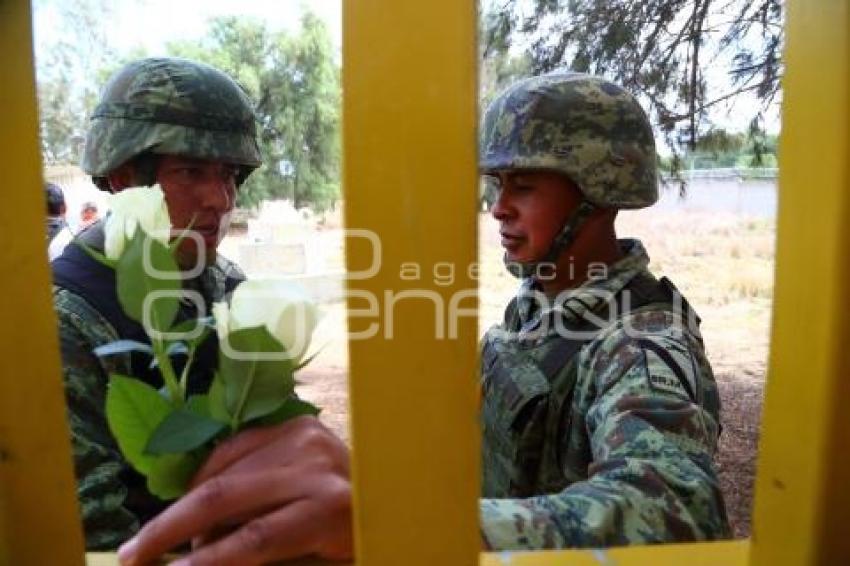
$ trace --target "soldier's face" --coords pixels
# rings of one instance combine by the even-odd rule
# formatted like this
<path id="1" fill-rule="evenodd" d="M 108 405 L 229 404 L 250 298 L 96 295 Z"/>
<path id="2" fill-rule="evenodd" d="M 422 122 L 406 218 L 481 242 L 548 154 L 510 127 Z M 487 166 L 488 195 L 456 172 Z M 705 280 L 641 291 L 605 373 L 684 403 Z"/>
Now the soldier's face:
<path id="1" fill-rule="evenodd" d="M 215 260 L 216 249 L 226 233 L 235 201 L 238 167 L 232 164 L 164 154 L 157 164 L 157 181 L 163 190 L 173 227 L 178 230 L 189 227 L 197 237 L 185 238 L 178 250 L 178 259 L 183 267 L 193 267 L 200 258 L 207 265 Z"/>
<path id="2" fill-rule="evenodd" d="M 527 171 L 518 170 L 495 173 L 487 176 L 489 182 L 495 183 L 498 196 L 490 212 L 500 225 L 501 243 L 510 261 L 525 262 L 540 260 L 546 253 L 568 217 L 581 201 L 581 195 L 577 188 L 564 176 L 555 172 Z"/>

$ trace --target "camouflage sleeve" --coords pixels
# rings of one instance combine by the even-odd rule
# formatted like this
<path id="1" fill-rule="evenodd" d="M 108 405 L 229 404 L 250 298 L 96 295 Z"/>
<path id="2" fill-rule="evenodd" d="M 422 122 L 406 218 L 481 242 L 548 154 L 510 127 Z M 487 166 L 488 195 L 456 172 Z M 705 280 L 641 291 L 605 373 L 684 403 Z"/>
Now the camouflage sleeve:
<path id="1" fill-rule="evenodd" d="M 140 521 L 124 506 L 127 490 L 119 477 L 124 467 L 122 456 L 108 429 L 105 412 L 105 398 L 109 368 L 104 367 L 91 351 L 98 345 L 117 339 L 114 331 L 108 323 L 82 299 L 67 290 L 58 289 L 53 296 L 58 319 L 65 392 L 77 483 L 77 489 L 88 550 L 113 550 L 138 530 Z"/>
<path id="2" fill-rule="evenodd" d="M 569 450 L 576 436 L 590 460 L 586 480 L 573 483 L 561 492 L 523 499 L 482 499 L 480 504 L 482 533 L 491 549 L 530 549 L 601 546 L 728 538 L 730 533 L 718 480 L 712 462 L 718 437 L 719 400 L 711 371 L 697 339 L 680 331 L 626 332 L 622 327 L 588 345 L 580 358 L 579 374 L 572 405 Z"/>

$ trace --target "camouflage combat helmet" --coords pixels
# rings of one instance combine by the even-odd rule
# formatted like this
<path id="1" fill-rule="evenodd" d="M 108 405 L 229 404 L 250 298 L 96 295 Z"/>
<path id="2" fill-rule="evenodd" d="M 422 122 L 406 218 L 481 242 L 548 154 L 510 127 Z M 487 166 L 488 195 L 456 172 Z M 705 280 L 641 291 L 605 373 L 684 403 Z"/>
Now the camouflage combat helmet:
<path id="1" fill-rule="evenodd" d="M 621 87 L 605 79 L 584 74 L 560 71 L 519 81 L 498 95 L 488 108 L 484 118 L 480 151 L 480 168 L 483 174 L 514 169 L 536 169 L 562 172 L 577 186 L 585 199 L 567 221 L 544 258 L 528 264 L 509 264 L 509 268 L 516 276 L 528 276 L 542 262 L 553 262 L 572 242 L 578 230 L 593 210 L 602 207 L 630 209 L 651 206 L 658 198 L 654 136 L 646 115 L 636 100 Z"/>
<path id="2" fill-rule="evenodd" d="M 243 165 L 242 179 L 262 163 L 256 139 L 255 118 L 250 100 L 240 86 L 226 74 L 208 65 L 180 58 L 148 58 L 127 64 L 113 75 L 104 88 L 100 102 L 93 111 L 82 160 L 82 169 L 95 178 L 102 178 L 122 164 L 142 153 L 173 154 L 228 162 Z"/>

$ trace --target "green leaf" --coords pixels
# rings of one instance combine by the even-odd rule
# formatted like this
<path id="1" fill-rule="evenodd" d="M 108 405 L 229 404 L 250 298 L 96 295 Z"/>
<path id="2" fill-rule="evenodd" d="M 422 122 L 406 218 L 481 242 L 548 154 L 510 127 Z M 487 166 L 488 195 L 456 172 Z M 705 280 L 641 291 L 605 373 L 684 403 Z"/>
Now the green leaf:
<path id="1" fill-rule="evenodd" d="M 202 318 L 185 320 L 173 326 L 169 332 L 173 334 L 179 333 L 182 334 L 187 334 L 196 332 L 198 327 L 202 327 L 201 330 L 195 338 L 191 339 L 179 339 L 179 341 L 185 342 L 190 349 L 202 343 L 212 331 L 215 327 L 215 320 L 211 317 L 204 317 Z"/>
<path id="2" fill-rule="evenodd" d="M 312 404 L 297 397 L 293 396 L 285 401 L 281 407 L 273 412 L 255 421 L 257 424 L 266 426 L 278 424 L 299 416 L 307 415 L 316 416 L 320 413 L 320 409 Z"/>
<path id="3" fill-rule="evenodd" d="M 181 454 L 169 454 L 153 457 L 154 462 L 147 476 L 147 483 L 148 491 L 163 500 L 170 500 L 179 497 L 185 493 L 191 480 L 205 459 L 205 454 L 185 453 Z"/>
<path id="4" fill-rule="evenodd" d="M 207 407 L 209 416 L 214 419 L 229 424 L 233 416 L 227 410 L 225 399 L 225 390 L 223 380 L 217 372 L 207 393 Z"/>
<path id="5" fill-rule="evenodd" d="M 272 336 L 264 326 L 236 330 L 222 340 L 220 347 L 219 373 L 223 383 L 225 406 L 231 417 L 231 423 L 237 431 L 241 423 L 267 415 L 278 409 L 294 393 L 293 363 L 291 359 L 286 359 L 283 346 Z"/>
<path id="6" fill-rule="evenodd" d="M 180 278 L 162 279 L 149 272 L 155 270 L 159 272 L 178 273 L 179 269 L 171 253 L 167 247 L 150 237 L 142 229 L 137 229 L 122 254 L 116 266 L 116 275 L 118 296 L 123 309 L 127 316 L 140 323 L 145 323 L 145 299 L 152 293 L 168 293 L 151 300 L 147 306 L 149 310 L 148 322 L 153 330 L 164 332 L 169 330 L 179 307 L 178 294 L 181 288 Z M 144 258 L 146 242 L 149 240 L 148 269 L 146 269 Z"/>
<path id="7" fill-rule="evenodd" d="M 301 361 L 294 369 L 294 371 L 297 371 L 308 365 L 324 349 L 324 345 L 318 349 L 312 354 L 307 358 Z"/>
<path id="8" fill-rule="evenodd" d="M 187 401 L 184 407 L 187 410 L 201 416 L 207 417 L 211 417 L 209 406 L 209 399 L 208 395 L 198 394 L 190 397 Z"/>
<path id="9" fill-rule="evenodd" d="M 151 435 L 166 418 L 173 409 L 169 402 L 154 388 L 136 379 L 120 375 L 111 374 L 106 399 L 106 413 L 109 427 L 125 457 L 135 469 L 144 474 L 150 472 L 155 458 L 145 452 L 145 448 Z"/>
<path id="10" fill-rule="evenodd" d="M 156 455 L 174 453 L 182 453 L 191 451 L 213 438 L 227 426 L 226 424 L 212 419 L 187 408 L 181 408 L 170 413 L 159 425 L 150 437 L 145 449 L 146 453 Z"/>

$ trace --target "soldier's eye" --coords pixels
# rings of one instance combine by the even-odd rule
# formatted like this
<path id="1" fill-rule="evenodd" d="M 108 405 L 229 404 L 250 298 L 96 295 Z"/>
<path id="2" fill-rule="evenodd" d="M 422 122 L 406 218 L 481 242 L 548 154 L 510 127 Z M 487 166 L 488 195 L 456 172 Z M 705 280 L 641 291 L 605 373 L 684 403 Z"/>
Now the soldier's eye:
<path id="1" fill-rule="evenodd" d="M 490 190 L 501 190 L 502 186 L 500 181 L 497 177 L 491 176 L 483 176 L 483 182 L 485 187 Z"/>
<path id="2" fill-rule="evenodd" d="M 200 174 L 200 169 L 196 167 L 190 166 L 185 166 L 174 169 L 174 173 L 177 178 L 181 181 L 190 181 L 196 179 Z"/>

